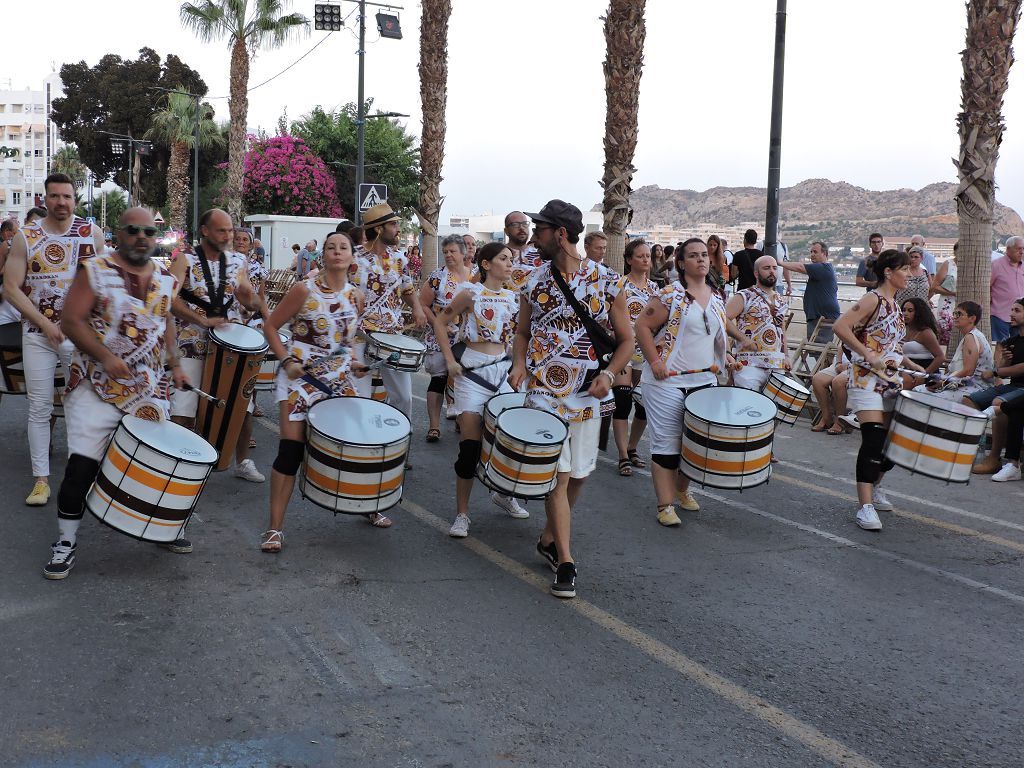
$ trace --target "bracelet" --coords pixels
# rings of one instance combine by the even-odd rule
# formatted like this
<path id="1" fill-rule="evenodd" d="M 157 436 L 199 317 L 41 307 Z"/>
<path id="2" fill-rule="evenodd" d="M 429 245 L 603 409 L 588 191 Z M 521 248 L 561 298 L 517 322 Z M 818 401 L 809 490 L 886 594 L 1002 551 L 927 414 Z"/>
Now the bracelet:
<path id="1" fill-rule="evenodd" d="M 601 371 L 600 373 L 607 376 L 611 385 L 614 385 L 615 380 L 615 376 L 610 370 L 606 368 Z"/>

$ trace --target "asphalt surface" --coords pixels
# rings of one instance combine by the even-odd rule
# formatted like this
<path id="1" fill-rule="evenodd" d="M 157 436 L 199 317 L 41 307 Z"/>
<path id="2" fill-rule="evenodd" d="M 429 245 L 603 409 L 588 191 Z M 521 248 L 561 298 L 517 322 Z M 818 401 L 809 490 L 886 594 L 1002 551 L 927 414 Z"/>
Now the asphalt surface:
<path id="1" fill-rule="evenodd" d="M 775 451 L 782 461 L 769 485 L 741 493 L 712 490 L 697 495 L 703 508 L 674 530 L 657 526 L 649 475 L 620 478 L 609 456 L 588 481 L 573 520 L 579 599 L 562 602 L 546 593 L 552 575 L 532 549 L 544 520 L 541 503 L 530 503 L 531 519 L 513 520 L 491 505 L 480 485 L 473 492 L 471 537 L 457 542 L 445 535 L 454 513 L 454 433 L 447 423 L 440 444 L 426 445 L 424 402 L 416 399 L 413 463 L 393 528 L 384 531 L 293 498 L 281 555 L 260 554 L 257 537 L 266 525 L 268 488 L 219 472 L 208 484 L 189 532 L 196 552 L 178 556 L 119 534 L 87 515 L 80 532 L 78 563 L 65 582 L 46 582 L 40 573 L 55 534 L 55 502 L 41 509 L 22 505 L 31 485 L 23 397 L 0 401 L 0 473 L 5 500 L 0 527 L 7 555 L 0 562 L 0 724 L 0 765 L 113 767 L 226 766 L 1021 766 L 1024 762 L 1020 693 L 1024 688 L 1024 483 L 947 485 L 896 470 L 886 483 L 897 506 L 878 534 L 854 526 L 853 464 L 859 437 L 811 434 L 804 425 L 779 428 Z M 266 474 L 276 452 L 275 418 L 257 428 L 256 462 Z M 54 490 L 64 469 L 63 423 L 55 430 Z"/>

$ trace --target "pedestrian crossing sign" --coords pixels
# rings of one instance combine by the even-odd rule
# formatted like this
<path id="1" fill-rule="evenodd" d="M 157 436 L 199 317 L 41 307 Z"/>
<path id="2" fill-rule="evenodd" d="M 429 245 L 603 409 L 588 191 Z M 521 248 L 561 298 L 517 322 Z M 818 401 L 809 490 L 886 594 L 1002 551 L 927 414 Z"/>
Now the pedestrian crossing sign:
<path id="1" fill-rule="evenodd" d="M 365 183 L 359 185 L 359 208 L 361 212 L 365 212 L 374 206 L 382 203 L 386 203 L 388 196 L 387 185 L 383 184 L 369 183 Z"/>

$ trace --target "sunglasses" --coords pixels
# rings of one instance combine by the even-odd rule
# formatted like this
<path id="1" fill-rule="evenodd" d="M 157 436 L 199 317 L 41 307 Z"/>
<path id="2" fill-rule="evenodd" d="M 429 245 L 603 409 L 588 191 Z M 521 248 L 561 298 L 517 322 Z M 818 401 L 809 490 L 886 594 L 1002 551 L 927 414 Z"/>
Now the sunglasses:
<path id="1" fill-rule="evenodd" d="M 138 236 L 141 232 L 147 237 L 153 237 L 160 231 L 154 226 L 148 226 L 126 225 L 120 228 L 130 236 Z"/>

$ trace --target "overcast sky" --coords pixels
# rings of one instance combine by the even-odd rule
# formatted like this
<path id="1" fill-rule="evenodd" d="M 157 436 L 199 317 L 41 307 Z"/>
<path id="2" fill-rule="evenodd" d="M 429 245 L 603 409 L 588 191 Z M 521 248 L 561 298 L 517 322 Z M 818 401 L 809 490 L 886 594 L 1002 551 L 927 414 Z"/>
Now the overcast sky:
<path id="1" fill-rule="evenodd" d="M 535 208 L 548 199 L 561 196 L 585 209 L 600 201 L 603 157 L 604 109 L 602 0 L 454 0 L 449 35 L 449 87 L 443 221 L 452 216 Z M 966 22 L 963 0 L 861 0 L 857 3 L 789 0 L 782 163 L 783 187 L 817 176 L 873 189 L 919 188 L 933 182 L 957 180 L 951 159 L 959 151 L 955 121 L 959 106 L 962 49 Z M 634 184 L 702 190 L 715 186 L 765 186 L 775 17 L 774 0 L 647 0 L 647 34 Z M 93 65 L 107 51 L 132 59 L 142 45 L 179 56 L 204 76 L 212 96 L 227 95 L 229 52 L 225 44 L 202 45 L 178 23 L 178 0 L 152 0 L 135 6 L 119 0 L 95 0 L 70 12 L 70 0 L 41 0 L 31 22 L 40 34 L 7 34 L 0 46 L 0 87 L 33 87 L 61 63 L 84 60 Z M 319 104 L 329 109 L 357 98 L 356 35 L 342 30 L 282 76 L 250 93 L 249 128 L 272 130 L 284 107 L 292 120 Z M 417 69 L 420 4 L 410 1 L 400 13 L 404 40 L 379 40 L 371 11 L 366 64 L 366 91 L 380 110 L 407 113 L 410 130 L 418 135 L 421 127 Z M 1024 63 L 1013 69 L 1004 109 L 1006 127 L 997 174 L 1000 200 L 1024 213 Z M 259 54 L 252 66 L 250 88 L 281 71 L 327 34 L 314 31 L 282 49 Z M 313 1 L 290 6 L 312 18 Z M 227 118 L 227 101 L 215 99 L 219 119 Z M 357 6 L 343 2 L 345 15 Z"/>

